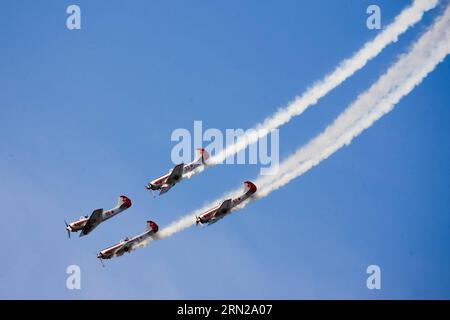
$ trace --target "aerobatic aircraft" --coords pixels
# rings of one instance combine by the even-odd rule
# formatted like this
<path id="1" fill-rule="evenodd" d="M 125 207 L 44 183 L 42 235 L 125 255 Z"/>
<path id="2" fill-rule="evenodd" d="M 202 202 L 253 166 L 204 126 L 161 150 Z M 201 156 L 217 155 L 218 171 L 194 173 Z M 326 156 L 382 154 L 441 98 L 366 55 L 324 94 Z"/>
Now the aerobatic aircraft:
<path id="1" fill-rule="evenodd" d="M 110 259 L 116 257 L 122 256 L 126 252 L 130 252 L 134 250 L 134 246 L 144 240 L 150 237 L 158 232 L 158 226 L 155 222 L 151 221 L 147 221 L 147 230 L 143 233 L 130 239 L 126 238 L 122 240 L 118 243 L 101 251 L 97 256 L 100 260 L 106 259 Z"/>
<path id="2" fill-rule="evenodd" d="M 129 208 L 132 204 L 131 200 L 127 196 L 121 195 L 118 199 L 117 205 L 113 208 L 109 210 L 105 211 L 102 209 L 98 209 L 94 210 L 90 217 L 86 216 L 82 216 L 79 220 L 69 223 L 65 222 L 69 238 L 71 233 L 81 231 L 80 237 L 88 234 L 102 222 L 107 220 L 112 217 Z"/>
<path id="3" fill-rule="evenodd" d="M 177 165 L 167 173 L 167 174 L 152 181 L 146 186 L 147 190 L 151 190 L 152 192 L 156 190 L 160 190 L 159 196 L 163 194 L 170 190 L 174 185 L 182 180 L 185 175 L 206 164 L 206 160 L 210 157 L 208 153 L 204 148 L 198 149 L 199 155 L 198 159 L 186 165 L 183 163 Z"/>
<path id="4" fill-rule="evenodd" d="M 237 206 L 250 197 L 258 190 L 255 184 L 250 181 L 244 181 L 244 194 L 236 198 L 232 199 L 228 199 L 224 201 L 219 205 L 203 213 L 196 217 L 196 224 L 207 224 L 209 225 L 214 223 L 221 219 L 225 216 L 230 213 L 233 208 Z"/>

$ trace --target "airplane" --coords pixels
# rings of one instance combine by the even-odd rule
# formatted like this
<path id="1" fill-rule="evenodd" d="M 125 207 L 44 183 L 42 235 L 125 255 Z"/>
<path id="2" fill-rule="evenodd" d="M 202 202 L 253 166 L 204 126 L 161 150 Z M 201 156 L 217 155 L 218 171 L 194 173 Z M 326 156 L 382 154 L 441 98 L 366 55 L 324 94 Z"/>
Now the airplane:
<path id="1" fill-rule="evenodd" d="M 132 204 L 131 200 L 127 196 L 121 195 L 118 199 L 117 205 L 113 208 L 109 210 L 105 211 L 102 209 L 97 209 L 93 211 L 89 218 L 86 214 L 86 216 L 81 216 L 79 220 L 69 223 L 69 224 L 65 221 L 67 233 L 68 232 L 69 239 L 71 232 L 77 232 L 81 230 L 80 237 L 88 234 L 102 222 L 107 220 L 112 217 L 129 208 Z"/>
<path id="2" fill-rule="evenodd" d="M 244 194 L 236 198 L 232 199 L 228 199 L 224 201 L 219 205 L 203 213 L 196 217 L 196 224 L 200 224 L 202 225 L 207 223 L 209 225 L 214 223 L 221 219 L 231 212 L 232 209 L 240 204 L 244 201 L 251 197 L 257 190 L 256 185 L 250 181 L 244 181 Z"/>
<path id="3" fill-rule="evenodd" d="M 182 180 L 184 175 L 206 164 L 206 160 L 209 158 L 209 154 L 203 147 L 198 149 L 199 154 L 199 158 L 196 160 L 186 165 L 183 163 L 177 165 L 172 169 L 165 175 L 154 180 L 148 183 L 145 189 L 153 191 L 160 190 L 159 196 L 163 194 L 170 190 L 174 185 Z"/>
<path id="4" fill-rule="evenodd" d="M 147 230 L 143 233 L 130 239 L 128 237 L 122 240 L 118 243 L 101 251 L 97 256 L 101 261 L 104 259 L 110 259 L 116 257 L 122 256 L 126 252 L 130 252 L 134 250 L 134 245 L 139 243 L 157 233 L 159 228 L 155 222 L 151 221 L 147 221 Z"/>

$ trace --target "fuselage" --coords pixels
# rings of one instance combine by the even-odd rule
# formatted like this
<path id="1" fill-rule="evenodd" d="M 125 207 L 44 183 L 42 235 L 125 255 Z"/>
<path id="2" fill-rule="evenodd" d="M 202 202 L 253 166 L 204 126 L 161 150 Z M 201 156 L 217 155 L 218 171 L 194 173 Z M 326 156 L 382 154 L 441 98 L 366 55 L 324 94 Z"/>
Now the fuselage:
<path id="1" fill-rule="evenodd" d="M 114 208 L 101 212 L 100 220 L 102 222 L 109 219 L 127 209 L 132 205 L 131 201 L 127 196 L 121 195 L 118 200 L 117 204 Z M 81 230 L 85 227 L 88 222 L 90 218 L 87 216 L 83 216 L 78 220 L 67 224 L 66 230 L 70 232 L 77 232 Z M 97 209 L 100 210 L 102 209 Z"/>
<path id="2" fill-rule="evenodd" d="M 184 176 L 189 173 L 204 165 L 205 165 L 205 161 L 209 158 L 208 152 L 203 148 L 198 149 L 199 156 L 200 157 L 186 165 L 182 163 L 174 167 L 176 168 L 181 165 L 183 166 L 180 176 L 170 176 L 174 169 L 172 169 L 166 174 L 160 177 L 149 182 L 146 188 L 149 190 L 159 190 L 165 187 L 172 186 L 183 179 Z"/>
<path id="3" fill-rule="evenodd" d="M 126 252 L 131 252 L 134 248 L 133 246 L 145 240 L 150 237 L 158 231 L 158 225 L 150 220 L 149 223 L 149 229 L 146 231 L 130 239 L 126 238 L 118 243 L 103 250 L 97 255 L 97 258 L 104 259 L 110 259 L 114 257 L 118 257 L 122 255 Z"/>
<path id="4" fill-rule="evenodd" d="M 78 220 L 71 223 L 67 225 L 66 230 L 70 231 L 71 232 L 77 232 L 83 229 L 89 219 L 87 216 L 83 216 Z"/>
<path id="5" fill-rule="evenodd" d="M 117 206 L 112 209 L 105 211 L 102 214 L 102 220 L 104 221 L 118 214 L 127 209 L 131 206 L 131 202 L 127 197 L 122 204 Z"/>
<path id="6" fill-rule="evenodd" d="M 206 224 L 204 223 L 211 224 L 216 222 L 231 212 L 231 210 L 252 196 L 256 192 L 257 188 L 252 182 L 246 181 L 244 184 L 246 189 L 245 193 L 238 197 L 233 199 L 226 200 L 223 202 L 230 201 L 230 206 L 225 208 L 221 208 L 223 204 L 220 204 L 206 211 L 197 217 L 197 223 Z"/>
<path id="7" fill-rule="evenodd" d="M 153 190 L 158 190 L 162 188 L 167 182 L 167 180 L 169 177 L 172 171 L 169 171 L 168 173 L 158 178 L 153 180 L 149 183 L 147 188 Z M 183 166 L 183 172 L 181 177 L 177 177 L 176 181 L 178 182 L 178 181 L 182 180 L 184 175 L 196 169 L 201 166 L 202 166 L 202 164 L 196 161 L 193 162 Z"/>
<path id="8" fill-rule="evenodd" d="M 170 176 L 170 171 L 169 173 L 156 179 L 151 181 L 148 185 L 148 188 L 152 190 L 157 190 L 161 188 L 166 182 L 169 176 Z"/>

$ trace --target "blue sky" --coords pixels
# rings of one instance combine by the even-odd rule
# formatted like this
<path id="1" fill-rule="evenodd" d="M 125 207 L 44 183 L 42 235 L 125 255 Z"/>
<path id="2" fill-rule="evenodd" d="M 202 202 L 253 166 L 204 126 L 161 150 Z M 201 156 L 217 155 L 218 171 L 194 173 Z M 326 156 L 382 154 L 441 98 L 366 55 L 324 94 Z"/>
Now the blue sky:
<path id="1" fill-rule="evenodd" d="M 228 1 L 223 3 L 216 1 L 94 1 L 3 1 L 0 12 L 0 190 L 3 200 L 0 239 L 4 245 L 0 270 L 0 298 L 121 299 L 207 299 L 232 298 L 281 299 L 373 299 L 450 298 L 450 188 L 449 89 L 450 62 L 448 58 L 390 113 L 342 150 L 280 190 L 208 228 L 191 228 L 136 252 L 108 262 L 104 269 L 95 257 L 99 250 L 144 230 L 146 219 L 152 219 L 162 227 L 260 173 L 257 165 L 219 165 L 179 185 L 162 197 L 153 199 L 143 186 L 172 167 L 170 135 L 175 128 L 193 129 L 194 120 L 202 120 L 204 128 L 249 128 L 283 106 L 380 32 L 366 29 L 366 7 L 374 1 Z M 441 6 L 427 13 L 423 20 L 351 78 L 302 115 L 280 129 L 280 155 L 282 159 L 320 132 L 361 92 L 368 88 L 443 10 Z M 89 237 L 68 239 L 63 224 L 97 208 L 112 208 L 119 194 L 126 194 L 134 201 L 131 209 L 100 226 Z M 383 26 L 390 22 L 410 1 L 376 1 L 381 8 Z M 82 30 L 66 30 L 66 7 L 78 3 L 82 12 Z M 382 267 L 382 290 L 366 289 L 366 268 L 373 263 Z M 66 290 L 66 267 L 72 264 L 81 266 L 82 290 Z"/>

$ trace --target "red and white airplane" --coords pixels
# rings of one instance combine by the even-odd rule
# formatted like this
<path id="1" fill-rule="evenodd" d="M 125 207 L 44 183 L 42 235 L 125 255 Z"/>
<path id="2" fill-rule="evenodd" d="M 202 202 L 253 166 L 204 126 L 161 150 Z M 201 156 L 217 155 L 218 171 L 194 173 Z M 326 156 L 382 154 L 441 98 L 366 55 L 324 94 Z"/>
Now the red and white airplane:
<path id="1" fill-rule="evenodd" d="M 209 225 L 214 223 L 221 219 L 231 212 L 232 209 L 240 204 L 244 201 L 251 197 L 257 190 L 255 184 L 250 181 L 244 181 L 244 194 L 236 198 L 232 199 L 228 199 L 224 201 L 219 205 L 203 213 L 196 217 L 196 224 L 207 224 Z"/>
<path id="2" fill-rule="evenodd" d="M 65 222 L 69 238 L 71 232 L 77 232 L 81 230 L 80 237 L 88 234 L 102 222 L 107 220 L 112 217 L 131 207 L 132 203 L 128 197 L 121 195 L 118 199 L 117 205 L 113 208 L 109 210 L 105 211 L 102 209 L 98 209 L 94 210 L 90 217 L 86 216 L 82 216 L 79 220 L 69 223 Z"/>
<path id="3" fill-rule="evenodd" d="M 209 156 L 208 152 L 204 148 L 198 149 L 199 155 L 198 159 L 186 165 L 183 163 L 177 165 L 172 169 L 167 174 L 148 183 L 146 187 L 150 191 L 160 190 L 159 196 L 163 194 L 170 190 L 174 185 L 182 180 L 185 175 L 204 165 Z"/>
<path id="4" fill-rule="evenodd" d="M 143 233 L 130 239 L 126 238 L 116 244 L 101 251 L 96 257 L 102 260 L 105 259 L 110 259 L 116 257 L 122 256 L 126 252 L 130 252 L 134 250 L 134 246 L 144 240 L 150 237 L 158 232 L 158 226 L 155 222 L 151 221 L 147 221 L 147 230 Z"/>

